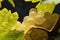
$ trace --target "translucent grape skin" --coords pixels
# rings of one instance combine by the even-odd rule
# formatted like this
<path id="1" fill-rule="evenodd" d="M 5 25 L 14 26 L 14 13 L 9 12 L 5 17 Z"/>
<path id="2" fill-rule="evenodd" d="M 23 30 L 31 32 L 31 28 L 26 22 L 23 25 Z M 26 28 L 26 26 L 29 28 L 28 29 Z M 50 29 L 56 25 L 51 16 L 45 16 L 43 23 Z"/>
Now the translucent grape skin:
<path id="1" fill-rule="evenodd" d="M 45 13 L 46 12 L 39 11 L 37 12 L 39 16 L 40 15 L 42 17 L 44 17 Z"/>
<path id="2" fill-rule="evenodd" d="M 45 19 L 46 18 L 39 16 L 41 15 L 37 15 L 34 19 L 35 23 L 38 25 L 40 25 L 44 23 Z"/>
<path id="3" fill-rule="evenodd" d="M 23 20 L 23 22 L 28 26 L 36 24 L 35 23 L 33 19 L 34 18 L 28 17 L 30 16 L 25 16 Z"/>
<path id="4" fill-rule="evenodd" d="M 37 24 L 35 25 L 39 25 L 42 24 L 45 20 L 44 15 L 45 17 L 45 13 L 41 11 L 39 11 L 35 8 L 31 8 L 33 9 L 30 9 L 29 13 L 29 17 L 33 18 L 35 23 Z"/>
<path id="5" fill-rule="evenodd" d="M 35 23 L 33 19 L 34 18 L 28 17 L 30 16 L 25 16 L 22 23 L 23 27 L 25 27 L 24 31 L 25 29 L 25 34 L 31 27 L 31 25 L 35 25 Z"/>
<path id="6" fill-rule="evenodd" d="M 29 13 L 29 17 L 34 18 L 37 14 L 37 9 L 35 8 L 31 8 L 33 9 L 30 9 Z"/>

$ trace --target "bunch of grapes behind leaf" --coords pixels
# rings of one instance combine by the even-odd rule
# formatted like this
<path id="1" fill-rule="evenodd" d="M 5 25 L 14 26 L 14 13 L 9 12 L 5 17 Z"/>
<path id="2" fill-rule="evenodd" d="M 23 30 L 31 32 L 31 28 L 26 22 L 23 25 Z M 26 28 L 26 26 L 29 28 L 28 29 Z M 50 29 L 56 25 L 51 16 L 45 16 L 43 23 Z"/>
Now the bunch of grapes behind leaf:
<path id="1" fill-rule="evenodd" d="M 22 24 L 26 26 L 25 27 L 26 29 L 24 30 L 28 31 L 31 27 L 32 26 L 38 26 L 43 27 L 49 30 L 49 28 L 50 30 L 58 18 L 60 16 L 57 14 L 51 14 L 48 12 L 37 11 L 37 9 L 36 8 L 32 8 L 29 13 L 29 16 L 25 16 L 23 20 Z M 49 16 L 49 17 L 48 18 L 48 16 Z M 52 21 L 52 19 L 53 19 L 53 20 Z"/>
<path id="2" fill-rule="evenodd" d="M 46 28 L 46 29 L 50 30 L 49 32 L 51 32 L 52 30 L 50 30 L 55 24 L 57 22 L 57 20 L 59 18 L 59 15 L 57 14 L 56 13 L 52 14 L 54 10 L 56 4 L 57 5 L 58 3 L 60 3 L 60 0 L 58 0 L 56 1 L 56 0 L 45 0 L 43 1 L 43 0 L 25 0 L 26 2 L 29 2 L 32 1 L 32 3 L 38 2 L 39 1 L 39 3 L 36 5 L 37 10 L 36 9 L 33 9 L 33 10 L 31 9 L 32 11 L 30 11 L 30 13 L 29 13 L 30 22 L 29 23 L 33 25 L 32 27 L 36 27 L 39 28 L 40 27 L 41 28 L 42 27 L 42 28 Z M 47 35 L 45 36 L 46 37 L 46 39 L 45 38 L 43 38 L 44 36 L 42 37 L 42 35 L 40 35 L 41 34 L 41 31 L 38 30 L 37 31 L 33 29 L 30 30 L 28 29 L 30 27 L 31 28 L 31 26 L 26 26 L 27 28 L 26 28 L 28 30 L 25 36 L 25 40 L 48 40 L 48 38 Z M 30 23 L 32 20 L 31 19 L 35 20 L 33 21 L 35 24 L 34 25 L 32 23 Z M 59 40 L 59 38 L 58 37 L 53 40 Z M 40 33 L 37 37 L 36 34 Z M 27 22 L 25 21 L 29 25 Z M 24 23 L 24 21 L 23 22 Z M 39 14 L 38 14 L 39 13 Z M 37 16 L 38 15 L 38 16 Z M 44 32 L 45 33 L 45 32 Z M 59 34 L 60 35 L 60 34 Z M 40 36 L 39 36 L 40 35 Z M 60 36 L 59 36 L 60 37 Z"/>
<path id="3" fill-rule="evenodd" d="M 0 40 L 23 40 L 23 37 L 25 40 L 26 38 L 24 37 L 26 34 L 32 28 L 32 26 L 35 26 L 38 27 L 39 26 L 39 27 L 43 27 L 47 29 L 50 29 L 53 25 L 58 17 L 59 15 L 58 14 L 50 14 L 49 12 L 42 12 L 42 11 L 37 11 L 37 9 L 35 8 L 30 9 L 29 14 L 28 16 L 24 17 L 22 24 L 20 22 L 17 21 L 19 17 L 18 16 L 17 12 L 15 12 L 11 14 L 11 10 L 8 10 L 5 7 L 4 9 L 0 10 Z M 49 16 L 48 18 L 47 16 Z M 52 20 L 53 17 L 53 20 Z M 49 23 L 47 24 L 47 23 Z M 49 22 L 48 21 L 49 21 Z M 34 34 L 34 33 L 33 34 Z"/>
<path id="4" fill-rule="evenodd" d="M 30 9 L 29 14 L 28 16 L 26 16 L 23 18 L 23 22 L 21 23 L 19 21 L 17 21 L 19 17 L 18 16 L 17 12 L 11 13 L 11 10 L 9 10 L 5 8 L 1 10 L 0 10 L 0 40 L 47 40 L 48 39 L 48 36 L 45 31 L 42 30 L 38 30 L 38 29 L 33 29 L 31 31 L 29 31 L 34 26 L 34 27 L 43 27 L 43 28 L 46 28 L 47 30 L 50 30 L 52 28 L 52 26 L 54 26 L 54 24 L 55 24 L 57 19 L 58 19 L 59 15 L 55 13 L 55 14 L 52 14 L 56 4 L 56 1 L 53 1 L 51 0 L 52 2 L 49 2 L 49 0 L 43 1 L 43 0 L 25 0 L 25 1 L 32 1 L 32 3 L 34 3 L 39 1 L 41 1 L 37 4 L 36 8 L 32 8 Z M 14 3 L 13 0 L 8 0 L 12 4 L 13 7 L 15 7 L 15 4 Z M 3 2 L 3 0 L 0 0 L 0 7 L 1 7 L 1 2 Z M 35 35 L 38 33 L 38 36 Z M 41 34 L 45 34 L 43 36 Z M 60 3 L 60 1 L 58 0 L 59 1 L 58 3 Z M 49 2 L 49 3 L 48 2 Z M 35 38 L 34 38 L 35 37 Z"/>

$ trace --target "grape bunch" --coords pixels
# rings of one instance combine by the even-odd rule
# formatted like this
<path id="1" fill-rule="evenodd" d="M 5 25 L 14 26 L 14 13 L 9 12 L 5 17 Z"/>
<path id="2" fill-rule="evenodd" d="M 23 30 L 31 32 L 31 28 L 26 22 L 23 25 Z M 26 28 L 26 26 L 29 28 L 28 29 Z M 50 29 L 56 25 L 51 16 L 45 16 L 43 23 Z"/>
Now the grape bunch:
<path id="1" fill-rule="evenodd" d="M 25 29 L 26 31 L 30 29 L 32 25 L 38 25 L 42 24 L 45 20 L 44 16 L 43 18 L 44 14 L 42 14 L 42 12 L 39 13 L 36 8 L 32 8 L 29 13 L 29 16 L 25 16 L 23 20 L 22 25 L 25 25 Z"/>
<path id="2" fill-rule="evenodd" d="M 24 17 L 23 22 L 22 23 L 23 25 L 26 25 L 24 26 L 25 27 L 25 40 L 48 40 L 48 35 L 47 32 L 44 32 L 44 30 L 40 30 L 40 29 L 34 29 L 34 28 L 39 28 L 39 27 L 43 29 L 46 29 L 46 31 L 49 31 L 50 32 L 51 31 L 50 29 L 54 30 L 52 29 L 56 23 L 58 19 L 59 15 L 55 13 L 54 14 L 52 14 L 48 12 L 39 11 L 35 8 L 30 9 L 29 14 L 29 15 Z M 43 35 L 43 33 L 45 34 Z M 50 31 L 49 30 L 50 30 Z"/>

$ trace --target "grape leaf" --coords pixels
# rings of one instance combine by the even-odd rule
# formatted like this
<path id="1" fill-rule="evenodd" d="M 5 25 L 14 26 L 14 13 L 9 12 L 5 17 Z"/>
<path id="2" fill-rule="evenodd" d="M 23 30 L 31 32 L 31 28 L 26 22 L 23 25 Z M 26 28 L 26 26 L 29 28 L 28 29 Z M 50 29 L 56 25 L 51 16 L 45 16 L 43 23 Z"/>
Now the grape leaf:
<path id="1" fill-rule="evenodd" d="M 42 2 L 42 0 L 26 0 L 24 1 L 28 2 L 32 1 L 32 3 L 38 2 L 38 1 Z"/>
<path id="2" fill-rule="evenodd" d="M 14 1 L 12 0 L 7 0 L 13 5 L 11 6 L 15 7 Z"/>
<path id="3" fill-rule="evenodd" d="M 50 3 L 55 2 L 55 4 L 56 4 L 60 3 L 60 0 L 46 0 L 42 2 L 45 3 Z"/>
<path id="4" fill-rule="evenodd" d="M 42 2 L 42 0 L 32 0 L 32 3 L 38 2 L 38 1 Z"/>
<path id="5" fill-rule="evenodd" d="M 36 6 L 37 9 L 44 12 L 48 11 L 48 12 L 52 14 L 52 13 L 54 9 L 56 4 L 60 3 L 60 1 L 58 0 L 58 2 L 55 0 L 30 0 L 28 1 L 32 1 L 32 3 L 34 3 L 40 1 Z M 26 1 L 27 1 L 27 0 L 26 0 Z"/>
<path id="6" fill-rule="evenodd" d="M 55 3 L 54 2 L 50 3 L 46 4 L 47 3 L 43 4 L 44 3 L 40 4 L 40 3 L 36 6 L 37 10 L 43 11 L 44 12 L 48 12 L 52 14 L 53 11 L 55 7 Z"/>
<path id="7" fill-rule="evenodd" d="M 23 40 L 24 32 L 25 31 L 19 30 L 21 31 L 17 30 L 19 31 L 15 30 L 11 30 L 4 36 L 2 36 L 4 37 L 0 39 L 2 40 Z M 18 38 L 19 38 L 20 39 L 18 39 Z"/>
<path id="8" fill-rule="evenodd" d="M 1 2 L 4 0 L 0 0 L 0 9 L 1 7 Z"/>

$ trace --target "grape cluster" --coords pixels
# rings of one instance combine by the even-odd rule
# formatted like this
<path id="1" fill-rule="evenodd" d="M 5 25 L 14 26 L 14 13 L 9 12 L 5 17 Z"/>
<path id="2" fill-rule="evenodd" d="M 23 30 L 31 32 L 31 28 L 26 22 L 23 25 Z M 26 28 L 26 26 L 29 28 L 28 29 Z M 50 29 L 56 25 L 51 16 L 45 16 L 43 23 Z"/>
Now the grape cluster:
<path id="1" fill-rule="evenodd" d="M 30 29 L 32 25 L 40 25 L 41 24 L 45 21 L 44 14 L 43 12 L 37 11 L 37 9 L 36 8 L 32 8 L 29 12 L 29 16 L 25 16 L 23 20 L 22 25 L 25 25 L 25 29 L 26 31 Z M 43 14 L 42 15 L 42 13 L 43 13 Z"/>
<path id="2" fill-rule="evenodd" d="M 31 10 L 30 8 L 29 15 L 24 17 L 22 24 L 26 26 L 24 26 L 25 28 L 25 40 L 48 40 L 48 34 L 46 32 L 47 31 L 51 32 L 49 30 L 53 28 L 55 25 L 58 19 L 59 15 L 55 13 L 53 14 L 52 14 L 48 12 L 37 11 L 37 9 L 36 8 L 32 8 Z M 39 28 L 40 27 L 45 28 L 47 30 L 44 32 L 44 30 L 37 29 L 33 29 L 35 28 Z M 42 34 L 44 33 L 44 35 Z M 34 28 L 33 27 L 34 25 Z"/>

